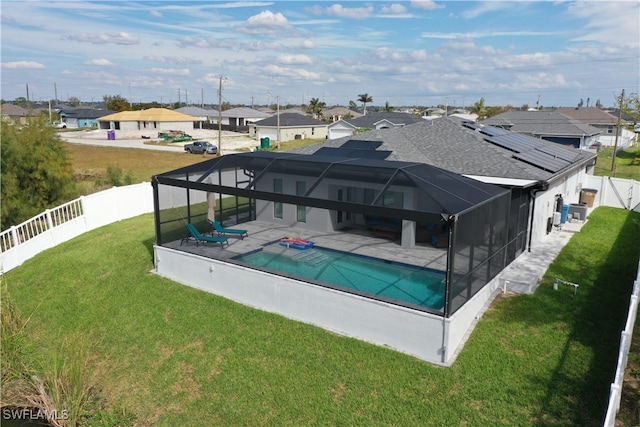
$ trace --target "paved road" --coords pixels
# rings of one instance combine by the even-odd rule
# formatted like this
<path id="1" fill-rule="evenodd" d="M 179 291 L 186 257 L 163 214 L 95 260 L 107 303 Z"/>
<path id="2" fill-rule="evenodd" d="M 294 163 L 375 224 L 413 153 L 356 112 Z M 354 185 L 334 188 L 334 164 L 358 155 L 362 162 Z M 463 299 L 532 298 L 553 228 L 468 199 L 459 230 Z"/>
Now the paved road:
<path id="1" fill-rule="evenodd" d="M 75 131 L 73 132 L 60 132 L 59 135 L 65 141 L 70 143 L 100 146 L 134 148 L 165 151 L 170 151 L 178 153 L 184 152 L 183 145 L 186 143 L 175 143 L 171 145 L 144 144 L 150 140 L 138 138 L 127 139 L 127 136 L 110 140 L 106 139 L 106 131 L 102 134 L 95 131 Z M 248 148 L 256 145 L 256 141 L 243 134 L 238 134 L 231 132 L 225 132 L 222 136 L 222 150 L 224 154 L 230 154 L 241 148 Z M 204 134 L 200 135 L 194 135 L 194 139 L 206 139 L 218 146 L 217 132 L 215 135 Z"/>

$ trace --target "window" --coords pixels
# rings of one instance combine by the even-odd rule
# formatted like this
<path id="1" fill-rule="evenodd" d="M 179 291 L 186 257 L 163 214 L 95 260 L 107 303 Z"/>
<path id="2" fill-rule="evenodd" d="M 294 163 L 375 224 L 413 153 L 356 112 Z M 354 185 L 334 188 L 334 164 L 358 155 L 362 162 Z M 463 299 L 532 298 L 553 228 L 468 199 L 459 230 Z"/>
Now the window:
<path id="1" fill-rule="evenodd" d="M 282 219 L 283 217 L 283 207 L 282 202 L 275 202 L 273 203 L 274 211 L 274 218 L 278 218 Z M 275 178 L 273 182 L 273 189 L 274 193 L 282 194 L 283 192 L 283 184 L 282 179 L 278 178 Z"/>
<path id="2" fill-rule="evenodd" d="M 299 222 L 306 223 L 306 206 L 302 206 L 298 205 L 296 213 L 296 220 Z M 306 182 L 302 181 L 296 181 L 296 196 L 303 196 L 306 191 Z"/>

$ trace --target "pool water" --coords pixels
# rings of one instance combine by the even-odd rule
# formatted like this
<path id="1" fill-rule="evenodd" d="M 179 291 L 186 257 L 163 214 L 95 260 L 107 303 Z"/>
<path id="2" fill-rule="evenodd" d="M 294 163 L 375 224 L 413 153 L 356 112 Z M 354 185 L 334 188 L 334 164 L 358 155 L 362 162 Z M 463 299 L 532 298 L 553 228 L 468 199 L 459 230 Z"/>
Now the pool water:
<path id="1" fill-rule="evenodd" d="M 235 257 L 236 261 L 302 278 L 310 279 L 362 294 L 370 295 L 381 299 L 396 301 L 433 309 L 441 310 L 444 304 L 445 272 L 425 268 L 318 247 L 302 250 L 283 247 L 276 243 L 264 247 L 264 249 Z"/>

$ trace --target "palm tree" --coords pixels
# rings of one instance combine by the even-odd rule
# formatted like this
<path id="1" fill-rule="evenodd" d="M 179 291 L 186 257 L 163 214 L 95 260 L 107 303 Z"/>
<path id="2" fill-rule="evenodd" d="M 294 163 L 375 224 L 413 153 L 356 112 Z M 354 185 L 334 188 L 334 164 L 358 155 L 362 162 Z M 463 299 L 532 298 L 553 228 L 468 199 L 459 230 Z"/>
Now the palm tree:
<path id="1" fill-rule="evenodd" d="M 309 108 L 312 113 L 314 118 L 319 119 L 322 115 L 322 109 L 326 107 L 326 103 L 321 101 L 317 98 L 312 98 L 309 103 Z"/>
<path id="2" fill-rule="evenodd" d="M 485 108 L 484 105 L 484 99 L 482 96 L 481 99 L 473 104 L 473 106 L 469 108 L 469 111 L 474 114 L 478 114 L 478 120 L 481 120 L 485 118 L 486 114 Z"/>
<path id="3" fill-rule="evenodd" d="M 390 105 L 388 101 L 386 101 L 385 106 L 383 110 L 385 112 L 393 112 L 394 110 L 394 108 Z"/>
<path id="4" fill-rule="evenodd" d="M 365 93 L 366 94 L 362 94 L 358 95 L 358 101 L 363 103 L 363 115 L 366 115 L 366 105 L 367 103 L 371 103 L 373 101 L 371 96 L 369 94 Z"/>

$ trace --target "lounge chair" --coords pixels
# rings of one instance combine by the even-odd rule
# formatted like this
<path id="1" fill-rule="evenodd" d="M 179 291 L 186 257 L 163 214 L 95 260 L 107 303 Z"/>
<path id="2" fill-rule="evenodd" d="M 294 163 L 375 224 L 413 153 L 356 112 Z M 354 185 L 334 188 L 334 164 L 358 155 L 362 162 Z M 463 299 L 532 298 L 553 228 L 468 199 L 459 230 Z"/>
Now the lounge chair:
<path id="1" fill-rule="evenodd" d="M 185 240 L 194 239 L 198 245 L 201 243 L 211 242 L 212 243 L 220 243 L 222 248 L 224 248 L 224 243 L 229 244 L 226 237 L 219 237 L 212 236 L 202 235 L 195 226 L 191 223 L 187 224 L 187 228 L 190 234 L 191 235 L 186 237 L 181 240 L 181 245 Z"/>
<path id="2" fill-rule="evenodd" d="M 224 228 L 217 220 L 213 220 L 212 223 L 215 232 L 220 236 L 224 234 L 237 235 L 241 237 L 242 240 L 244 236 L 248 236 L 248 234 L 247 230 L 240 229 Z"/>

